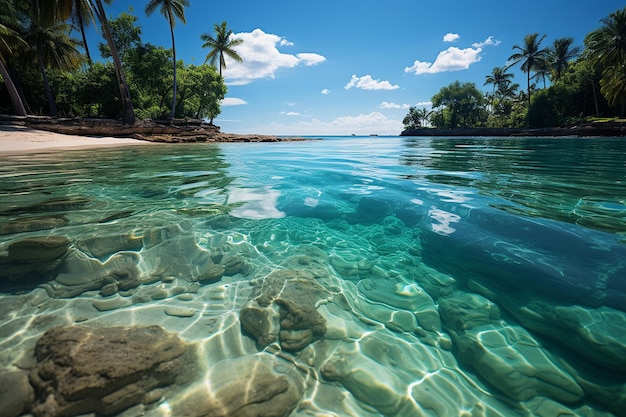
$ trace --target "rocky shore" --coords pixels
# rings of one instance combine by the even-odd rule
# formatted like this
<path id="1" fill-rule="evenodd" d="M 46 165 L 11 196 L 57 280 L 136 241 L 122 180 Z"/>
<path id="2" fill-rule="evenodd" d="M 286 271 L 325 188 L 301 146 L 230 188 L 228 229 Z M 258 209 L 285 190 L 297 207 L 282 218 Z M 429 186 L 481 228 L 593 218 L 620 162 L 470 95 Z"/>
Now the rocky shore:
<path id="1" fill-rule="evenodd" d="M 515 137 L 619 137 L 626 136 L 626 123 L 617 121 L 611 121 L 607 122 L 591 122 L 569 127 L 539 128 L 535 129 L 525 128 L 468 128 L 446 129 L 429 128 L 415 129 L 408 129 L 401 132 L 400 136 L 425 136 L 440 137 L 451 136 L 455 137 L 466 136 L 474 136 Z"/>
<path id="2" fill-rule="evenodd" d="M 42 116 L 24 116 L 0 115 L 0 124 L 5 124 L 24 126 L 35 129 L 68 135 L 129 138 L 161 143 L 234 142 L 272 142 L 305 140 L 301 138 L 250 134 L 243 135 L 221 132 L 220 127 L 200 120 L 149 120 L 137 121 L 134 125 L 125 124 L 117 120 L 103 119 L 54 118 Z"/>

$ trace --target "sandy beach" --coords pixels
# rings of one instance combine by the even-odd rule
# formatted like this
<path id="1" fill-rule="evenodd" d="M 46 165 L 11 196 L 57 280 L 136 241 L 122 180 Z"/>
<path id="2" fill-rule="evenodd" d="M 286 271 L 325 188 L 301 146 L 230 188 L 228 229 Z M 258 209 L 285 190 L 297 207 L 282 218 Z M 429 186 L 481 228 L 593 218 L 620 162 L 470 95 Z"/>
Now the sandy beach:
<path id="1" fill-rule="evenodd" d="M 45 151 L 71 149 L 80 149 L 106 147 L 113 147 L 133 145 L 146 145 L 154 143 L 135 139 L 125 138 L 103 137 L 68 135 L 34 129 L 25 126 L 13 125 L 0 125 L 0 154 L 35 152 L 45 150 Z"/>

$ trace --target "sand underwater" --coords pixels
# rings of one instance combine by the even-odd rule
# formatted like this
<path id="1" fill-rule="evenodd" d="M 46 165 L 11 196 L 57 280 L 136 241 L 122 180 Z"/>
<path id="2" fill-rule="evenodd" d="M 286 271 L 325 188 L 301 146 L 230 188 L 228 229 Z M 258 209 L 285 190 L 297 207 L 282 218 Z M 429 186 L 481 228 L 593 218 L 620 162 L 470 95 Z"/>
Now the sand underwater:
<path id="1" fill-rule="evenodd" d="M 600 157 L 602 146 L 625 147 L 611 139 L 604 143 L 577 140 L 495 139 L 328 138 L 321 141 L 269 144 L 128 146 L 117 149 L 30 152 L 0 155 L 0 416 L 311 416 L 626 416 L 626 214 L 624 150 Z"/>

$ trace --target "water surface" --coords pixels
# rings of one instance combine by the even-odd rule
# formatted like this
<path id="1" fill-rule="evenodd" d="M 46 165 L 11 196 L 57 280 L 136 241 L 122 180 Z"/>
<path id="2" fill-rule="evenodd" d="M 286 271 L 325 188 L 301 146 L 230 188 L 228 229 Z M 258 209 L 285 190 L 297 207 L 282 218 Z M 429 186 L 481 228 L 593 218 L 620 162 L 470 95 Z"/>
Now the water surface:
<path id="1" fill-rule="evenodd" d="M 146 415 L 177 415 L 175 407 L 190 401 L 216 377 L 211 372 L 224 364 L 246 381 L 251 370 L 240 364 L 243 358 L 269 358 L 299 373 L 300 397 L 286 413 L 291 416 L 540 415 L 623 415 L 626 405 L 626 139 L 464 138 L 333 137 L 303 142 L 171 145 L 0 156 L 0 283 L 0 369 L 27 367 L 29 353 L 38 337 L 51 327 L 79 323 L 86 326 L 159 325 L 198 346 L 205 374 L 190 385 L 173 389 L 155 403 L 142 406 Z M 269 315 L 307 304 L 300 292 L 316 293 L 310 312 L 323 318 L 323 331 L 310 330 L 305 319 L 289 330 L 275 317 L 284 332 L 265 342 L 242 322 L 242 311 L 257 306 L 256 297 L 277 280 L 285 292 Z M 27 239 L 52 236 L 69 244 L 61 256 L 41 261 Z M 303 291 L 288 291 L 295 284 Z"/>

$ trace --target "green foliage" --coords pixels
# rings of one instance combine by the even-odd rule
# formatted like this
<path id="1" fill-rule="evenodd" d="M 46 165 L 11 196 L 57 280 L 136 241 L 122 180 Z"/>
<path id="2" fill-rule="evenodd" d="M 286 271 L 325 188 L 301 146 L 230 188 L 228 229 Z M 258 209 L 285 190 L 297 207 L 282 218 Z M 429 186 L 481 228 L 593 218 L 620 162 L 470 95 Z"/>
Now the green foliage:
<path id="1" fill-rule="evenodd" d="M 550 87 L 539 91 L 534 95 L 527 113 L 527 122 L 529 127 L 534 128 L 564 126 L 576 116 L 572 111 L 571 103 L 573 94 L 572 88 L 562 83 L 558 83 Z"/>
<path id="2" fill-rule="evenodd" d="M 136 25 L 138 18 L 132 14 L 133 9 L 130 7 L 128 12 L 122 12 L 116 19 L 109 19 L 109 24 L 115 45 L 121 58 L 124 59 L 127 52 L 137 47 L 141 44 L 141 27 Z M 102 57 L 107 58 L 111 57 L 111 51 L 107 43 L 99 43 L 98 48 Z"/>
<path id="3" fill-rule="evenodd" d="M 442 107 L 434 112 L 431 118 L 432 123 L 437 127 L 442 128 L 460 128 L 482 126 L 487 119 L 487 112 L 485 106 L 485 97 L 476 87 L 474 83 L 463 83 L 456 81 L 441 89 L 431 100 L 434 109 Z"/>
<path id="4" fill-rule="evenodd" d="M 424 108 L 417 108 L 413 106 L 409 108 L 409 112 L 403 120 L 403 123 L 405 130 L 415 129 L 419 129 L 423 128 L 427 125 L 429 117 L 431 113 Z"/>

